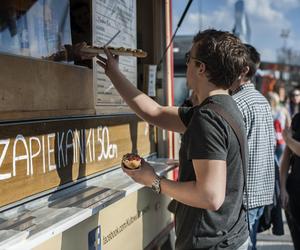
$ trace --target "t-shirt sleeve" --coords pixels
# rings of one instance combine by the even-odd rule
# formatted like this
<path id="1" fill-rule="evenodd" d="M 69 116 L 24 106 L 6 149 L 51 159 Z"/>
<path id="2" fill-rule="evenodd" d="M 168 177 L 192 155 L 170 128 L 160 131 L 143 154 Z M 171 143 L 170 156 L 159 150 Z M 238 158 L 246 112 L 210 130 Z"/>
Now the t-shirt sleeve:
<path id="1" fill-rule="evenodd" d="M 191 119 L 193 115 L 194 109 L 195 108 L 189 107 L 179 107 L 178 112 L 180 118 L 187 128 L 187 126 L 188 126 Z"/>
<path id="2" fill-rule="evenodd" d="M 196 159 L 224 160 L 226 160 L 228 152 L 228 125 L 221 117 L 217 115 L 213 112 L 208 110 L 196 110 L 188 126 L 185 134 L 186 138 L 187 156 L 189 160 Z"/>

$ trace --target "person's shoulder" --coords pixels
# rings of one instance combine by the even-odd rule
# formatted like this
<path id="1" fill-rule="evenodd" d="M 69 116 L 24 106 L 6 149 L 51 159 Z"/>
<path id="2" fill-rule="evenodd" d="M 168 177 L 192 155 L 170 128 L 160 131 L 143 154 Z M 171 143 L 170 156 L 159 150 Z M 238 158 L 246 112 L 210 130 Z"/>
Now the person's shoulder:
<path id="1" fill-rule="evenodd" d="M 247 88 L 243 88 L 241 89 L 232 96 L 235 101 L 238 102 L 246 102 L 250 100 L 254 97 L 258 95 L 257 94 L 254 89 Z"/>
<path id="2" fill-rule="evenodd" d="M 295 114 L 293 118 L 293 120 L 298 121 L 296 120 L 300 120 L 300 111 L 299 113 Z"/>
<path id="3" fill-rule="evenodd" d="M 233 98 L 237 103 L 239 107 L 245 107 L 250 108 L 256 105 L 263 105 L 267 107 L 271 106 L 269 104 L 269 103 L 264 95 L 259 91 L 253 87 L 254 88 L 245 88 L 241 90 L 234 95 L 233 94 Z"/>
<path id="4" fill-rule="evenodd" d="M 233 98 L 236 103 L 237 106 L 242 113 L 247 111 L 247 109 L 248 111 L 250 106 L 251 108 L 251 104 L 255 99 L 255 95 L 250 95 L 248 91 L 246 90 L 242 90 L 233 95 Z"/>
<path id="5" fill-rule="evenodd" d="M 215 104 L 219 106 L 220 106 L 225 109 L 229 107 L 233 106 L 233 109 L 236 105 L 236 104 L 232 97 L 233 96 L 227 95 L 214 95 L 216 96 L 212 96 L 207 99 L 203 104 L 199 106 L 199 111 L 210 111 L 212 107 L 211 108 L 210 104 Z"/>
<path id="6" fill-rule="evenodd" d="M 234 100 L 232 96 L 228 95 L 221 95 L 217 97 L 213 102 L 218 105 L 226 112 L 230 113 L 232 117 L 233 116 L 240 116 L 241 118 L 240 108 L 238 107 L 238 103 Z"/>
<path id="7" fill-rule="evenodd" d="M 218 135 L 227 136 L 229 136 L 230 132 L 230 127 L 229 125 L 219 113 L 212 109 L 207 106 L 202 106 L 204 107 L 198 107 L 193 114 L 193 116 L 189 125 L 189 126 L 191 130 L 189 131 L 196 131 L 200 132 L 202 137 L 204 138 L 215 137 Z"/>
<path id="8" fill-rule="evenodd" d="M 266 99 L 262 94 L 262 93 L 255 88 L 253 84 L 253 88 L 246 88 L 241 91 L 241 94 L 245 96 L 248 96 L 248 98 L 254 98 L 252 97 L 256 98 L 263 99 L 267 101 Z"/>
<path id="9" fill-rule="evenodd" d="M 259 90 L 256 89 L 254 90 L 257 97 L 264 102 L 269 106 L 270 106 L 270 105 L 267 99 Z"/>
<path id="10" fill-rule="evenodd" d="M 194 110 L 193 115 L 193 119 L 199 121 L 197 122 L 203 124 L 208 123 L 212 123 L 218 121 L 220 116 L 213 110 L 208 106 L 206 105 L 202 106 L 197 106 Z"/>
<path id="11" fill-rule="evenodd" d="M 242 126 L 244 123 L 242 114 L 237 104 L 233 99 L 231 96 L 219 96 L 218 98 L 214 99 L 214 103 L 218 105 L 222 108 L 224 112 L 228 113 L 232 118 L 234 120 Z M 202 118 L 200 119 L 207 120 L 204 122 L 209 122 L 214 124 L 218 124 L 222 127 L 224 127 L 224 124 L 228 124 L 228 122 L 224 122 L 225 118 L 215 110 L 208 105 L 209 106 L 205 105 L 199 108 L 199 110 L 193 114 Z"/>

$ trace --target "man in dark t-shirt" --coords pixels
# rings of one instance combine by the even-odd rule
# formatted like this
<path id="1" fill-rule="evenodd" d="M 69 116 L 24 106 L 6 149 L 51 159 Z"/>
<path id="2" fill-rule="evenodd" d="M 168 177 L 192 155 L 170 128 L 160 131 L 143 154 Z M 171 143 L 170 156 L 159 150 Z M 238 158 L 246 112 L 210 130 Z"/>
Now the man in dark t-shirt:
<path id="1" fill-rule="evenodd" d="M 243 172 L 239 143 L 232 129 L 226 121 L 212 110 L 205 108 L 207 104 L 212 102 L 225 107 L 226 111 L 231 113 L 233 117 L 239 124 L 242 129 L 244 128 L 242 117 L 238 109 L 236 104 L 230 96 L 226 95 L 214 95 L 206 99 L 198 106 L 191 108 L 180 108 L 179 113 L 180 117 L 187 128 L 182 137 L 182 141 L 180 151 L 180 166 L 185 166 L 180 168 L 179 181 L 183 182 L 196 179 L 195 173 L 193 168 L 192 159 L 210 159 L 226 161 L 227 169 L 227 180 L 226 191 L 227 195 L 224 202 L 217 212 L 204 209 L 187 206 L 181 203 L 177 204 L 175 217 L 176 221 L 176 232 L 177 238 L 176 245 L 176 249 L 192 249 L 197 247 L 207 249 L 213 245 L 222 249 L 227 247 L 231 249 L 237 249 L 240 242 L 245 242 L 248 236 L 247 226 L 245 223 L 245 211 L 241 207 L 241 203 L 243 196 L 243 187 L 244 183 Z"/>
<path id="2" fill-rule="evenodd" d="M 175 219 L 177 240 L 176 241 L 176 250 L 201 249 L 247 249 L 247 239 L 248 235 L 246 219 L 242 201 L 244 183 L 242 162 L 238 140 L 228 123 L 205 104 L 212 102 L 220 105 L 233 116 L 236 122 L 243 128 L 243 121 L 240 113 L 234 101 L 228 94 L 228 90 L 239 77 L 247 66 L 248 56 L 247 50 L 240 40 L 231 33 L 209 29 L 198 33 L 194 38 L 192 48 L 186 55 L 188 87 L 193 90 L 199 103 L 194 108 L 183 108 L 162 106 L 134 87 L 118 69 L 118 58 L 105 49 L 107 58 L 97 56 L 99 65 L 103 68 L 117 90 L 129 106 L 141 117 L 148 122 L 164 129 L 181 133 L 183 137 L 180 153 L 179 180 L 175 181 L 159 177 L 148 163 L 142 159 L 142 167 L 138 171 L 122 170 L 137 182 L 152 188 L 156 192 L 172 197 L 176 200 Z"/>

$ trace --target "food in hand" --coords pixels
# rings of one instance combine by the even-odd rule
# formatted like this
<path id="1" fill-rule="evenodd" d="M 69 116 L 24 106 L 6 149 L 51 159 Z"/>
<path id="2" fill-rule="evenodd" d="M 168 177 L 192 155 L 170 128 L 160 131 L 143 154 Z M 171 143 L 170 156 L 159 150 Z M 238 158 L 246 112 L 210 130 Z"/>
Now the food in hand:
<path id="1" fill-rule="evenodd" d="M 120 47 L 107 47 L 108 50 L 113 54 L 124 56 L 132 56 L 136 57 L 143 58 L 147 56 L 147 52 L 144 51 L 140 49 L 136 49 Z M 97 55 L 98 54 L 104 54 L 104 49 L 103 47 L 89 46 L 88 45 L 83 47 L 80 50 L 81 52 L 93 54 Z"/>
<path id="2" fill-rule="evenodd" d="M 128 153 L 124 155 L 122 159 L 122 162 L 124 166 L 125 167 L 132 170 L 140 168 L 141 164 L 141 157 L 137 154 L 132 153 Z"/>

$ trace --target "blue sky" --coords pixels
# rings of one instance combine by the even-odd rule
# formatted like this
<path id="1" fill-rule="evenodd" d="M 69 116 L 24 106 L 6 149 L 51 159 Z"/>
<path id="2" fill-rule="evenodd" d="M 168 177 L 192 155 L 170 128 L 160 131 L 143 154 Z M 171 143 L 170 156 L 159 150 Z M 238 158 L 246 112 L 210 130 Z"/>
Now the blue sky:
<path id="1" fill-rule="evenodd" d="M 261 55 L 263 61 L 276 61 L 276 53 L 283 45 L 283 40 L 280 36 L 282 29 L 289 29 L 290 31 L 287 41 L 287 46 L 295 50 L 300 51 L 300 0 L 244 0 L 246 12 L 247 12 L 251 29 L 251 39 L 250 43 L 257 48 Z M 194 0 L 177 34 L 182 35 L 193 35 L 200 29 L 213 28 L 232 31 L 234 24 L 234 5 L 237 0 Z M 173 30 L 175 30 L 180 17 L 188 1 L 189 0 L 172 0 L 173 14 Z"/>

